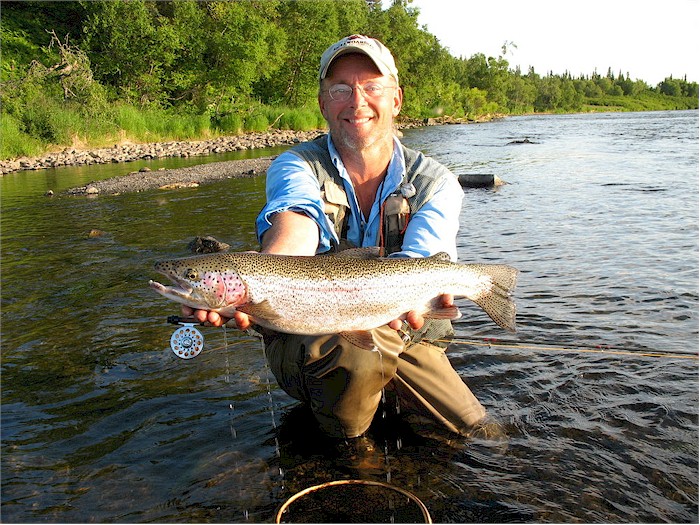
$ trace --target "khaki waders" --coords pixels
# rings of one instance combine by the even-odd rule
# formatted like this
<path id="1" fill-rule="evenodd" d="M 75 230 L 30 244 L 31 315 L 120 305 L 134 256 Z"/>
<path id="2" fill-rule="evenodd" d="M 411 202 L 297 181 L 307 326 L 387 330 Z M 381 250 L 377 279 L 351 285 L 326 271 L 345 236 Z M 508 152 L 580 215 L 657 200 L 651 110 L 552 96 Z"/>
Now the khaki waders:
<path id="1" fill-rule="evenodd" d="M 386 326 L 371 330 L 376 346 L 376 350 L 368 350 L 357 346 L 341 335 L 308 336 L 283 334 L 265 336 L 266 355 L 279 386 L 294 398 L 309 404 L 322 429 L 331 436 L 345 438 L 357 437 L 365 432 L 370 425 L 380 402 L 383 388 L 395 391 L 400 401 L 402 411 L 430 417 L 454 432 L 465 434 L 485 417 L 485 410 L 451 365 L 443 349 L 425 342 L 405 344 L 397 331 Z"/>

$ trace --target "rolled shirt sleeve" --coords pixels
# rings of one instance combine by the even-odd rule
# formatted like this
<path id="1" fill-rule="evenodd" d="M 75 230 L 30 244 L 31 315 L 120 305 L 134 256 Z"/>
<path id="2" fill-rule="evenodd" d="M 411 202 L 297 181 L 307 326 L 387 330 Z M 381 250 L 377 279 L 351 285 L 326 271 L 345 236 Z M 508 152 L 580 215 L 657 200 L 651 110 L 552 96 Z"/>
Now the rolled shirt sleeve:
<path id="1" fill-rule="evenodd" d="M 276 213 L 284 211 L 293 211 L 303 213 L 315 221 L 319 228 L 319 235 L 320 239 L 317 253 L 325 252 L 330 249 L 332 238 L 337 241 L 333 227 L 324 212 L 325 207 L 321 196 L 320 185 L 308 164 L 297 156 L 289 152 L 285 152 L 278 156 L 268 168 L 266 182 L 266 197 L 267 201 L 256 221 L 256 230 L 259 242 L 262 242 L 263 235 L 272 226 L 271 217 Z"/>

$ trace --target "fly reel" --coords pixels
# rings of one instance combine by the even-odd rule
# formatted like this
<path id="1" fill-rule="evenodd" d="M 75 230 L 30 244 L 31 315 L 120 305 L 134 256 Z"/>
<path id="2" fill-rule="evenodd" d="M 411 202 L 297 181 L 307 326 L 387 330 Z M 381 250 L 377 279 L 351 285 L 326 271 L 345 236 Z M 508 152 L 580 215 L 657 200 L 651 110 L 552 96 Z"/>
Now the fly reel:
<path id="1" fill-rule="evenodd" d="M 182 323 L 183 326 L 175 330 L 171 337 L 170 344 L 172 351 L 179 357 L 183 359 L 190 359 L 195 357 L 201 353 L 204 345 L 204 338 L 202 334 L 194 325 L 194 323 Z"/>

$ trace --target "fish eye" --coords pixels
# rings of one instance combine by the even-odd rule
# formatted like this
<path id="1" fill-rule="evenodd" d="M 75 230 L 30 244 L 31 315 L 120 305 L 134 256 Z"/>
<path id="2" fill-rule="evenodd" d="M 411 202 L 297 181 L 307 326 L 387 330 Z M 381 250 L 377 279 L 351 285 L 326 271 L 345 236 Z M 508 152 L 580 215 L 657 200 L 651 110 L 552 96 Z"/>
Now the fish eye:
<path id="1" fill-rule="evenodd" d="M 184 275 L 186 279 L 191 280 L 197 280 L 198 278 L 198 274 L 197 270 L 193 269 L 187 269 Z"/>

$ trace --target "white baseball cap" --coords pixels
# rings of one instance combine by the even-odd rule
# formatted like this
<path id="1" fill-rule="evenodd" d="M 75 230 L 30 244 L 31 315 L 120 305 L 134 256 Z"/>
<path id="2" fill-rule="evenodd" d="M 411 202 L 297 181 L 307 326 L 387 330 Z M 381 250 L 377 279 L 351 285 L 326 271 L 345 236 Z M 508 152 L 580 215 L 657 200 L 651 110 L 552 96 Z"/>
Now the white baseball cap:
<path id="1" fill-rule="evenodd" d="M 344 38 L 329 47 L 323 54 L 321 58 L 319 74 L 319 79 L 322 80 L 327 77 L 328 70 L 333 60 L 345 54 L 352 53 L 361 53 L 371 58 L 374 63 L 382 74 L 394 77 L 398 84 L 398 71 L 395 64 L 394 58 L 389 50 L 379 40 L 362 35 L 355 34 Z"/>

